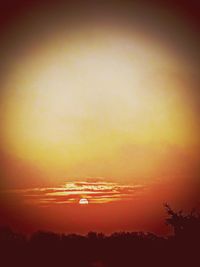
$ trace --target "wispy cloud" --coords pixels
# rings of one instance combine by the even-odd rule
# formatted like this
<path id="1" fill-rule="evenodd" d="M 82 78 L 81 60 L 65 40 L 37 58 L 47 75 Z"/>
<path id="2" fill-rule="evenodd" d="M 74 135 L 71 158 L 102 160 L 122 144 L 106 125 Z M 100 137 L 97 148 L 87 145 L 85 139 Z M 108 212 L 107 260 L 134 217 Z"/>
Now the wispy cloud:
<path id="1" fill-rule="evenodd" d="M 131 199 L 135 197 L 145 189 L 145 185 L 128 185 L 110 182 L 98 181 L 76 181 L 72 182 L 68 182 L 65 184 L 58 187 L 48 187 L 21 189 L 13 190 L 9 190 L 4 193 L 9 194 L 14 194 L 18 195 L 22 198 L 25 203 L 30 204 L 34 204 L 42 206 L 54 205 L 69 204 L 78 203 L 81 198 L 87 198 L 89 203 L 94 204 L 105 203 L 119 201 L 123 201 Z"/>

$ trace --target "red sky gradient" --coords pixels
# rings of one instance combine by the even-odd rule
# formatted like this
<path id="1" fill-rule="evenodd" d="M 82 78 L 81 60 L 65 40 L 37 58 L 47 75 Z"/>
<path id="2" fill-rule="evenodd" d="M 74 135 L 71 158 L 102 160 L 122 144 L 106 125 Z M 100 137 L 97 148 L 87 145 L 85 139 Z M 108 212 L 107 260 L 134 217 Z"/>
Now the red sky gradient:
<path id="1" fill-rule="evenodd" d="M 198 1 L 94 1 L 31 1 L 14 0 L 1 2 L 0 17 L 0 32 L 1 36 L 0 51 L 0 185 L 0 226 L 9 225 L 18 231 L 29 233 L 41 229 L 63 232 L 87 233 L 89 231 L 98 231 L 108 233 L 116 231 L 150 231 L 159 234 L 171 233 L 164 221 L 166 214 L 162 203 L 168 202 L 175 209 L 191 210 L 200 206 L 200 167 L 200 134 L 199 105 L 200 101 L 199 78 L 199 13 L 200 7 Z M 88 199 L 88 205 L 79 205 L 80 198 Z"/>

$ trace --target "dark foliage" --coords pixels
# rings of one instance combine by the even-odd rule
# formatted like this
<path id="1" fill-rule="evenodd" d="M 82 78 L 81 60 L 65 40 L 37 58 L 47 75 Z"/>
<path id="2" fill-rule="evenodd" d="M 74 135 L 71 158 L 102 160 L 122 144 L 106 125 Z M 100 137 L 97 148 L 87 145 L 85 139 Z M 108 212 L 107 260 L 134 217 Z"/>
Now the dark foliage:
<path id="1" fill-rule="evenodd" d="M 168 204 L 164 205 L 169 216 L 166 220 L 166 223 L 172 226 L 174 230 L 174 235 L 166 238 L 158 237 L 152 233 L 134 232 L 120 232 L 107 236 L 101 233 L 90 232 L 87 236 L 72 234 L 67 235 L 63 234 L 57 234 L 50 232 L 39 231 L 35 233 L 29 238 L 22 235 L 14 233 L 10 228 L 1 228 L 0 233 L 0 263 L 2 267 L 13 266 L 27 267 L 32 266 L 55 266 L 78 267 L 121 267 L 164 266 L 200 266 L 200 258 L 199 254 L 200 242 L 200 216 L 194 212 L 184 215 L 182 211 L 177 212 L 173 211 Z"/>

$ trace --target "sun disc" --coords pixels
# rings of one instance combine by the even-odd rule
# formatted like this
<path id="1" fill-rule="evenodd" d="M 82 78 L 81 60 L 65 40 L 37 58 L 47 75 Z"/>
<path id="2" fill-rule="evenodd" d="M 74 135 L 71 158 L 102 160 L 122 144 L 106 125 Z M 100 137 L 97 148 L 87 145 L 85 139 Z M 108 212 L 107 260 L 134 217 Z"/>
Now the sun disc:
<path id="1" fill-rule="evenodd" d="M 87 199 L 86 198 L 82 198 L 79 200 L 79 204 L 84 205 L 85 204 L 89 204 Z"/>

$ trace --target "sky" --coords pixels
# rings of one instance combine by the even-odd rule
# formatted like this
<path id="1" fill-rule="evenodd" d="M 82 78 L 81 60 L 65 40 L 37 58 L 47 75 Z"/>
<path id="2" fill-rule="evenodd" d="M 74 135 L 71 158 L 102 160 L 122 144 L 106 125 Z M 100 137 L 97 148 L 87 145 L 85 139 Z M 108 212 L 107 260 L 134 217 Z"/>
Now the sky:
<path id="1" fill-rule="evenodd" d="M 164 223 L 165 213 L 162 203 L 169 202 L 174 208 L 187 210 L 199 207 L 200 139 L 199 103 L 200 99 L 199 84 L 199 38 L 198 33 L 199 19 L 198 12 L 199 4 L 195 1 L 125 1 L 63 1 L 16 1 L 2 2 L 0 31 L 1 35 L 0 92 L 0 200 L 0 225 L 7 224 L 20 231 L 30 232 L 40 229 L 85 233 L 91 230 L 107 232 L 145 230 L 162 234 L 168 231 Z M 80 199 L 87 199 L 86 204 L 80 204 Z"/>

